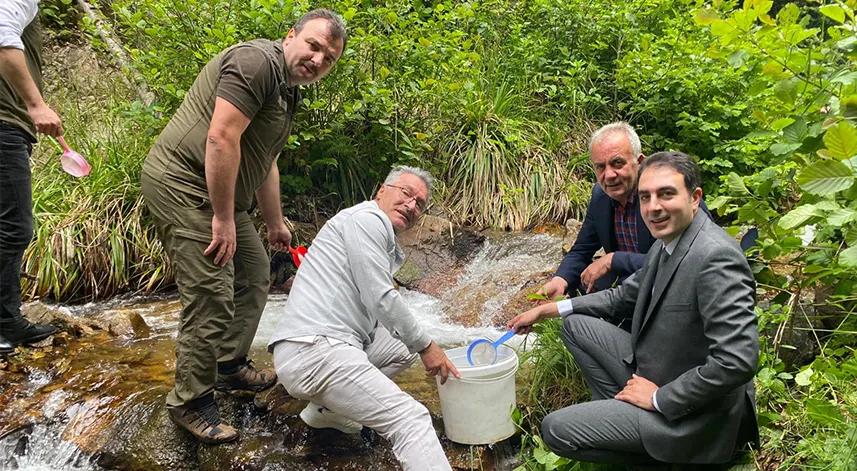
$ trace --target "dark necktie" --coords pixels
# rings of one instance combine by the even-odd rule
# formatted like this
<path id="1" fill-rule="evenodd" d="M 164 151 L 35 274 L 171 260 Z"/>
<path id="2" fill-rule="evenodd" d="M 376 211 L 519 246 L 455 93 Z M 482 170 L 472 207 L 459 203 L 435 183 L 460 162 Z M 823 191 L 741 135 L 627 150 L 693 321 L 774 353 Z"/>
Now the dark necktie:
<path id="1" fill-rule="evenodd" d="M 661 252 L 659 260 L 658 271 L 660 272 L 663 267 L 665 266 L 668 261 L 670 257 L 670 255 L 667 251 L 666 249 L 662 249 Z"/>

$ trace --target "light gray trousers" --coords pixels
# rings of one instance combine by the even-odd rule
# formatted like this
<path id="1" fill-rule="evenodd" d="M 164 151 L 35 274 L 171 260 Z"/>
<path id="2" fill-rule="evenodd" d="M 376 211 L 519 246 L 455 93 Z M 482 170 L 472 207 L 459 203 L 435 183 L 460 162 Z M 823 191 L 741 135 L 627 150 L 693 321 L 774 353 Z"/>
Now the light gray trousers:
<path id="1" fill-rule="evenodd" d="M 631 334 L 603 320 L 589 316 L 572 314 L 566 317 L 563 327 L 562 339 L 581 369 L 593 397 L 593 401 L 575 405 L 558 410 L 546 416 L 542 423 L 542 437 L 551 450 L 558 455 L 581 461 L 623 465 L 642 464 L 656 462 L 646 452 L 641 439 L 640 421 L 645 419 L 644 415 L 658 413 L 643 410 L 631 404 L 613 399 L 631 377 L 634 371 L 621 360 L 632 353 Z"/>
<path id="2" fill-rule="evenodd" d="M 362 350 L 345 343 L 332 343 L 325 337 L 318 336 L 312 344 L 285 340 L 274 346 L 274 362 L 278 379 L 293 397 L 314 402 L 340 415 L 373 429 L 392 443 L 394 453 L 404 470 L 452 470 L 433 427 L 429 412 L 425 407 L 399 388 L 390 378 L 410 367 L 416 359 L 416 354 L 410 354 L 402 342 L 393 338 L 385 328 L 380 327 L 375 330 L 375 341 Z"/>

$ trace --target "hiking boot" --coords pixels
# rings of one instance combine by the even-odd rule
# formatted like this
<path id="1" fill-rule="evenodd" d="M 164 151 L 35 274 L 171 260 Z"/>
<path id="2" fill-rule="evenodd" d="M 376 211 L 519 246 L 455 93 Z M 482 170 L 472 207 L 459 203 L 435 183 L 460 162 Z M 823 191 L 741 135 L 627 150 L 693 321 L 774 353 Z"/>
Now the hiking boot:
<path id="1" fill-rule="evenodd" d="M 14 352 L 15 348 L 15 346 L 13 345 L 8 341 L 1 335 L 0 336 L 0 354 L 5 354 Z"/>
<path id="2" fill-rule="evenodd" d="M 310 402 L 304 410 L 300 413 L 300 418 L 309 426 L 316 429 L 327 428 L 333 428 L 347 434 L 359 434 L 363 428 L 361 424 L 346 418 L 328 409 L 311 402 Z"/>
<path id="3" fill-rule="evenodd" d="M 58 332 L 58 329 L 52 325 L 46 324 L 34 324 L 21 317 L 13 319 L 0 321 L 0 334 L 14 347 L 22 344 L 27 345 L 40 341 Z"/>
<path id="4" fill-rule="evenodd" d="M 169 418 L 177 425 L 187 431 L 200 441 L 209 444 L 218 444 L 232 441 L 238 438 L 239 435 L 236 429 L 221 422 L 216 402 L 212 402 L 199 408 L 169 408 Z"/>
<path id="5" fill-rule="evenodd" d="M 252 365 L 252 361 L 248 360 L 244 364 L 240 365 L 235 373 L 227 374 L 218 372 L 215 388 L 218 391 L 228 391 L 241 390 L 259 392 L 274 386 L 277 379 L 275 371 L 271 368 L 260 370 L 255 369 Z"/>

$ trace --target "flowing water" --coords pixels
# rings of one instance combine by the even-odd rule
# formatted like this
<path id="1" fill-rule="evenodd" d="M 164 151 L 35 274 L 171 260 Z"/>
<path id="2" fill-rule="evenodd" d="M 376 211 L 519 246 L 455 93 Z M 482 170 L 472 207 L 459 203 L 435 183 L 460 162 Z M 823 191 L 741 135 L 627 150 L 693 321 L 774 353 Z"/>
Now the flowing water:
<path id="1" fill-rule="evenodd" d="M 176 448 L 163 420 L 162 401 L 173 382 L 175 332 L 180 306 L 175 296 L 155 298 L 118 298 L 105 302 L 59 307 L 74 316 L 87 317 L 111 312 L 137 312 L 152 329 L 146 338 L 127 340 L 113 338 L 103 333 L 69 340 L 66 345 L 49 347 L 43 357 L 30 361 L 15 374 L 0 372 L 0 468 L 27 471 L 98 471 L 102 469 L 139 469 L 125 463 L 152 452 L 151 447 Z M 434 340 L 443 347 L 463 346 L 478 338 L 496 339 L 503 334 L 502 322 L 509 316 L 507 304 L 525 286 L 556 267 L 560 259 L 560 239 L 547 235 L 527 234 L 505 234 L 488 237 L 481 248 L 439 297 L 402 288 L 401 295 Z M 242 432 L 241 464 L 233 461 L 233 469 L 400 469 L 388 447 L 380 447 L 371 434 L 343 443 L 342 435 L 320 431 L 308 432 L 294 413 L 273 418 L 244 401 L 228 411 Z M 272 360 L 265 350 L 288 295 L 270 295 L 250 354 L 261 368 L 270 365 Z M 400 386 L 426 405 L 435 416 L 440 412 L 434 379 L 426 377 L 419 364 L 395 379 Z M 511 469 L 516 461 L 514 446 L 507 442 L 480 449 L 480 461 L 491 464 L 486 469 Z M 218 450 L 228 446 L 190 448 L 184 445 L 187 459 L 195 459 L 201 470 L 206 462 L 216 462 Z M 443 442 L 449 453 L 458 453 L 465 464 L 454 464 L 459 468 L 468 469 L 468 457 L 475 449 Z M 146 437 L 148 432 L 152 438 L 136 448 L 123 449 L 132 435 Z M 519 346 L 522 337 L 515 337 L 508 345 Z M 282 457 L 275 465 L 272 456 Z M 177 458 L 161 457 L 160 462 Z M 177 469 L 168 464 L 161 469 Z"/>

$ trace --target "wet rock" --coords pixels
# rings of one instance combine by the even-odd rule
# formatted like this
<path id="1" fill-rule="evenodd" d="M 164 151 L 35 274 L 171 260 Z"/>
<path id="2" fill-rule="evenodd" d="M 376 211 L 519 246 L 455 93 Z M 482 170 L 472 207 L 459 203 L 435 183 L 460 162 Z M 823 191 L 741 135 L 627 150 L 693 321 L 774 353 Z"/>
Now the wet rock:
<path id="1" fill-rule="evenodd" d="M 21 307 L 22 315 L 28 320 L 33 323 L 51 324 L 55 326 L 59 329 L 74 335 L 91 335 L 98 330 L 110 330 L 107 324 L 99 320 L 83 318 L 76 318 L 58 309 L 52 308 L 38 301 L 26 304 Z"/>
<path id="2" fill-rule="evenodd" d="M 254 404 L 257 409 L 262 410 L 273 410 L 291 402 L 294 402 L 294 398 L 290 396 L 283 385 L 278 383 L 275 387 L 269 389 L 255 394 L 254 399 Z"/>
<path id="3" fill-rule="evenodd" d="M 426 215 L 421 218 L 419 223 L 407 231 L 399 234 L 398 239 L 406 255 L 405 263 L 393 277 L 400 285 L 434 295 L 443 291 L 454 283 L 456 275 L 481 247 L 485 238 L 478 232 L 460 228 L 454 229 L 450 221 L 436 216 Z"/>
<path id="4" fill-rule="evenodd" d="M 44 348 L 48 347 L 53 346 L 54 342 L 54 336 L 50 336 L 40 341 L 30 344 L 27 346 L 34 348 Z"/>
<path id="5" fill-rule="evenodd" d="M 97 317 L 97 320 L 107 325 L 109 333 L 114 336 L 128 338 L 144 338 L 151 334 L 151 329 L 139 312 L 135 311 L 120 311 L 107 311 L 103 314 Z"/>
<path id="6" fill-rule="evenodd" d="M 565 233 L 563 237 L 562 250 L 563 254 L 568 253 L 576 240 L 582 226 L 582 222 L 578 221 L 577 219 L 571 218 L 566 221 L 565 226 Z"/>
<path id="7" fill-rule="evenodd" d="M 416 282 L 426 276 L 418 264 L 413 261 L 413 259 L 409 258 L 404 263 L 400 269 L 395 273 L 394 278 L 399 285 L 406 286 L 411 286 Z"/>
<path id="8" fill-rule="evenodd" d="M 447 452 L 450 466 L 454 469 L 463 469 L 468 470 L 475 469 L 479 469 L 481 464 L 485 463 L 487 457 L 485 451 L 487 446 L 463 446 L 453 448 Z"/>
<path id="9" fill-rule="evenodd" d="M 125 424 L 127 428 L 117 429 L 113 439 L 101 448 L 98 465 L 110 469 L 120 469 L 128 471 L 161 470 L 190 471 L 198 469 L 197 459 L 199 447 L 207 446 L 196 443 L 195 439 L 172 423 L 169 418 L 163 400 L 147 405 L 143 404 L 135 406 L 136 411 L 130 415 L 140 420 Z"/>

